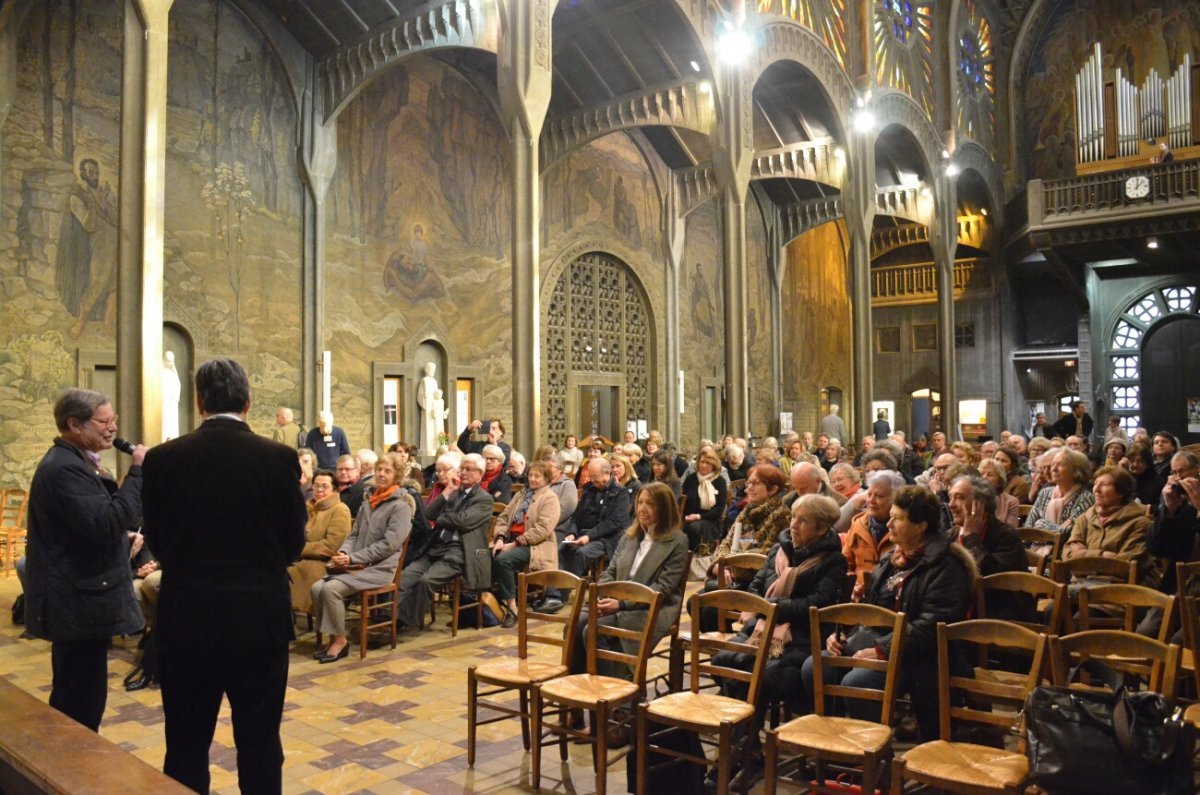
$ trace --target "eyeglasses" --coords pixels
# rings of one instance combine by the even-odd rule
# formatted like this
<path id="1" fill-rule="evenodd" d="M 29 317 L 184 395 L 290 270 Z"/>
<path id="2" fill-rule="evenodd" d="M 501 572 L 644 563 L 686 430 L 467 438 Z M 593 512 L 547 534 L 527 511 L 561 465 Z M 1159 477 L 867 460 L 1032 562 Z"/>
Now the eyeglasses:
<path id="1" fill-rule="evenodd" d="M 346 467 L 337 467 L 335 471 L 342 472 L 346 472 L 357 471 L 357 467 L 348 466 Z"/>
<path id="2" fill-rule="evenodd" d="M 745 484 L 748 487 L 752 485 L 758 486 L 763 485 L 761 481 L 757 480 L 747 480 Z"/>
<path id="3" fill-rule="evenodd" d="M 106 420 L 94 417 L 88 419 L 89 422 L 95 422 L 100 428 L 116 428 L 119 417 L 115 414 L 114 416 Z"/>
<path id="4" fill-rule="evenodd" d="M 468 465 L 463 465 L 459 467 L 459 472 L 480 472 L 479 468 L 474 466 Z"/>

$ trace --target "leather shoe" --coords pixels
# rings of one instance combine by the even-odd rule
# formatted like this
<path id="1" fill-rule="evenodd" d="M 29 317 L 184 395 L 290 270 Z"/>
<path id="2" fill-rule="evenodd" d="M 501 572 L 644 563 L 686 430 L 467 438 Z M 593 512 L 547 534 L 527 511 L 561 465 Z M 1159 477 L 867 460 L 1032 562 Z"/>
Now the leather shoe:
<path id="1" fill-rule="evenodd" d="M 154 677 L 141 670 L 139 677 L 131 679 L 127 677 L 124 684 L 126 692 L 131 692 L 144 689 L 155 682 Z"/>
<path id="2" fill-rule="evenodd" d="M 516 612 L 511 610 L 506 612 L 505 616 L 501 622 L 501 628 L 513 628 L 517 623 L 518 618 Z"/>
<path id="3" fill-rule="evenodd" d="M 546 600 L 538 611 L 543 613 L 554 614 L 562 610 L 564 606 L 562 600 L 555 598 L 550 598 Z"/>
<path id="4" fill-rule="evenodd" d="M 323 652 L 321 656 L 316 659 L 321 664 L 328 664 L 342 659 L 347 657 L 349 652 L 349 645 L 348 642 L 337 655 L 332 655 Z"/>

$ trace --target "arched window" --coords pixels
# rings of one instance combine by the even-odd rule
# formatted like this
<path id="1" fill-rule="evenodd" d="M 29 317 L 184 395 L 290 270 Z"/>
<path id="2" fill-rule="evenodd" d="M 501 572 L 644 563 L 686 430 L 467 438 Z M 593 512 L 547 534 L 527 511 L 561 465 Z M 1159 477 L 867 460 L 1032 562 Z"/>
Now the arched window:
<path id="1" fill-rule="evenodd" d="M 1142 342 L 1152 327 L 1167 319 L 1200 312 L 1200 304 L 1197 299 L 1200 294 L 1200 287 L 1183 285 L 1158 288 L 1149 291 L 1127 305 L 1114 325 L 1105 357 L 1110 385 L 1110 413 L 1120 418 L 1121 427 L 1131 434 L 1142 422 Z"/>

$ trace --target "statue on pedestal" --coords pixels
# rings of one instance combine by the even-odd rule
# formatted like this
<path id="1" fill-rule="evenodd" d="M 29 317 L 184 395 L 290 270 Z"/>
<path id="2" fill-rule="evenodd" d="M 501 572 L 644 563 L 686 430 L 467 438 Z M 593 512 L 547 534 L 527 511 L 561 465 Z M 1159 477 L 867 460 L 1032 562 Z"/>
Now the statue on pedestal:
<path id="1" fill-rule="evenodd" d="M 179 404 L 181 392 L 181 383 L 176 369 L 174 352 L 166 351 L 164 357 L 162 383 L 162 440 L 165 441 L 179 437 Z"/>
<path id="2" fill-rule="evenodd" d="M 423 366 L 424 375 L 418 384 L 417 393 L 417 402 L 421 409 L 421 426 L 419 450 L 421 455 L 435 455 L 439 444 L 441 435 L 445 433 L 445 421 L 448 416 L 442 392 L 435 377 L 436 363 L 430 362 Z"/>

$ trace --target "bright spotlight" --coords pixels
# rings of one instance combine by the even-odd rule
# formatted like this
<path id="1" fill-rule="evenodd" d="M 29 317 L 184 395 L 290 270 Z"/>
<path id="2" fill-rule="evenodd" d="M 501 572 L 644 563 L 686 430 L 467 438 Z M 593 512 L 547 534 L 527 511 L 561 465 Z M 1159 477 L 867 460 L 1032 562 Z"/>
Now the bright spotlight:
<path id="1" fill-rule="evenodd" d="M 835 148 L 833 153 L 836 158 L 845 158 L 845 150 L 839 146 Z"/>
<path id="2" fill-rule="evenodd" d="M 875 128 L 876 122 L 875 115 L 869 110 L 865 109 L 861 109 L 854 114 L 853 123 L 855 131 L 862 133 L 870 132 Z"/>
<path id="3" fill-rule="evenodd" d="M 1148 249 L 1157 249 L 1159 244 L 1156 237 L 1149 237 L 1146 244 Z"/>
<path id="4" fill-rule="evenodd" d="M 718 36 L 716 44 L 716 51 L 719 60 L 730 65 L 738 65 L 745 62 L 753 52 L 753 40 L 749 33 L 740 28 L 728 28 Z"/>
<path id="5" fill-rule="evenodd" d="M 710 94 L 712 90 L 712 85 L 710 81 L 704 80 L 699 83 L 698 88 L 701 93 L 706 94 Z"/>
<path id="6" fill-rule="evenodd" d="M 694 60 L 689 62 L 690 67 L 692 68 L 694 72 L 698 73 L 702 70 L 698 62 Z"/>
<path id="7" fill-rule="evenodd" d="M 952 178 L 956 176 L 961 172 L 958 166 L 952 163 L 947 166 L 946 171 L 947 176 L 952 177 Z"/>

